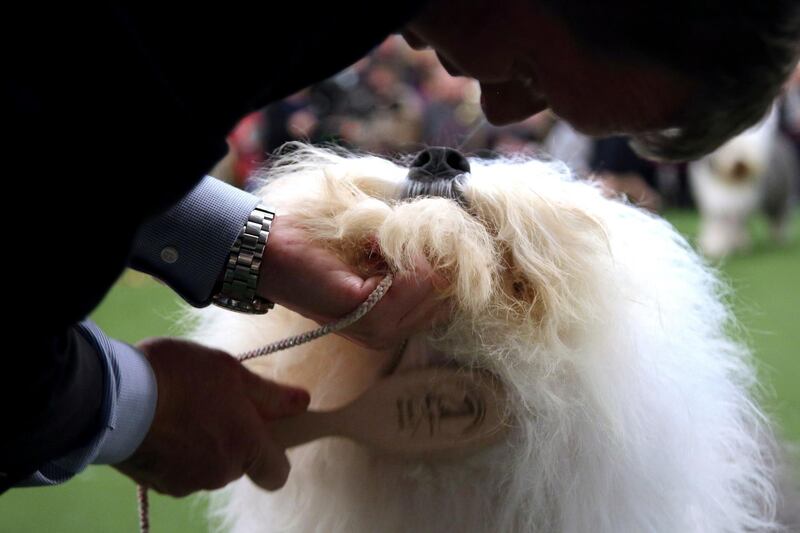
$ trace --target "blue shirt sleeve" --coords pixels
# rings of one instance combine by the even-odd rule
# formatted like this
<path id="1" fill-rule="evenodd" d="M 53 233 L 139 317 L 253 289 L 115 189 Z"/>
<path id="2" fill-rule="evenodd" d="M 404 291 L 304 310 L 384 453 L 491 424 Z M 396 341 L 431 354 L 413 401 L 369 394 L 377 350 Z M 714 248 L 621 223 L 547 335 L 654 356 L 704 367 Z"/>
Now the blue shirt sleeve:
<path id="1" fill-rule="evenodd" d="M 150 220 L 140 228 L 135 241 L 131 264 L 133 268 L 146 272 L 165 282 L 190 304 L 200 307 L 210 303 L 213 290 L 222 272 L 232 245 L 242 230 L 250 214 L 259 202 L 259 198 L 214 178 L 207 176 L 188 194 L 167 212 Z"/>
<path id="2" fill-rule="evenodd" d="M 168 284 L 186 300 L 196 306 L 208 305 L 231 248 L 259 199 L 255 196 L 207 176 L 187 195 L 168 211 L 150 220 L 141 227 L 136 237 L 130 265 L 151 274 Z M 151 425 L 157 401 L 157 388 L 154 374 L 144 355 L 131 346 L 108 337 L 92 322 L 86 320 L 77 327 L 88 343 L 85 348 L 94 350 L 102 365 L 104 374 L 104 389 L 100 429 L 88 443 L 64 456 L 47 463 L 20 485 L 49 485 L 64 482 L 91 464 L 115 464 L 129 457 L 140 445 Z"/>
<path id="3" fill-rule="evenodd" d="M 85 321 L 78 326 L 79 333 L 87 340 L 89 348 L 94 350 L 104 370 L 104 389 L 100 429 L 88 443 L 64 456 L 46 463 L 20 486 L 47 485 L 62 483 L 91 464 L 113 464 L 126 459 L 138 448 L 151 425 L 157 401 L 157 388 L 154 374 L 143 354 L 129 345 L 109 338 L 93 322 Z"/>

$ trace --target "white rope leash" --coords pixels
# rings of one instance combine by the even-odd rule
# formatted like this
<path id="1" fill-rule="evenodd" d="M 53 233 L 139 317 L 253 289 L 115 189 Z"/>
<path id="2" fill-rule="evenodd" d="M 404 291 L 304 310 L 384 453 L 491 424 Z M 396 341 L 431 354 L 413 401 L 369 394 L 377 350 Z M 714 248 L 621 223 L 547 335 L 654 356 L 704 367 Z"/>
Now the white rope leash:
<path id="1" fill-rule="evenodd" d="M 374 307 L 385 295 L 393 283 L 393 273 L 388 273 L 366 300 L 359 305 L 355 310 L 338 320 L 307 332 L 274 342 L 259 348 L 236 355 L 237 360 L 241 362 L 266 355 L 306 343 L 330 333 L 339 331 L 358 321 Z M 138 508 L 139 514 L 139 527 L 140 533 L 150 533 L 148 488 L 143 485 L 137 485 Z"/>
<path id="2" fill-rule="evenodd" d="M 139 529 L 141 533 L 149 533 L 150 529 L 149 524 L 149 506 L 148 487 L 137 483 L 138 512 L 139 524 Z"/>
<path id="3" fill-rule="evenodd" d="M 349 326 L 359 320 L 381 300 L 393 282 L 393 275 L 389 272 L 361 305 L 344 317 L 334 322 L 322 326 L 316 329 L 278 341 L 269 344 L 260 348 L 243 353 L 236 356 L 239 361 L 244 361 L 263 356 L 305 343 L 330 333 L 339 331 Z"/>

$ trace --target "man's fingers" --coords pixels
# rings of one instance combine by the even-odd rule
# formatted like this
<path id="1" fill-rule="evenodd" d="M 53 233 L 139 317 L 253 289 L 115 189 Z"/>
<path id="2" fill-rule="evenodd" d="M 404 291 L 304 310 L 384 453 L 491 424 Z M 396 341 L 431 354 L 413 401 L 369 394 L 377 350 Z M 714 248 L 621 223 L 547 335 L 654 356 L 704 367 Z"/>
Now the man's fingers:
<path id="1" fill-rule="evenodd" d="M 308 392 L 302 389 L 275 383 L 260 377 L 247 370 L 248 376 L 245 380 L 246 392 L 256 408 L 259 414 L 265 421 L 277 418 L 296 415 L 306 411 L 311 397 Z"/>
<path id="2" fill-rule="evenodd" d="M 381 281 L 385 278 L 385 274 L 379 274 L 381 275 L 376 275 L 369 278 L 364 281 L 359 290 L 359 294 L 361 301 L 366 300 L 373 291 L 377 288 Z"/>
<path id="3" fill-rule="evenodd" d="M 403 274 L 396 276 L 391 287 L 384 297 L 366 317 L 375 316 L 380 316 L 382 324 L 395 324 L 411 309 L 418 306 L 427 299 L 435 296 L 434 291 L 433 274 L 428 264 L 424 262 L 424 266 L 418 266 L 413 273 Z"/>
<path id="4" fill-rule="evenodd" d="M 344 336 L 360 344 L 373 348 L 386 348 L 415 332 L 426 328 L 432 325 L 434 316 L 438 316 L 437 310 L 445 304 L 437 294 L 449 284 L 446 279 L 433 271 L 429 263 L 423 258 L 417 258 L 414 272 L 396 276 L 394 283 L 382 300 L 360 320 L 342 332 Z"/>
<path id="5" fill-rule="evenodd" d="M 266 421 L 278 418 L 297 415 L 307 410 L 310 399 L 308 392 L 302 389 L 274 383 L 248 371 L 249 377 L 247 381 L 248 394 L 255 406 L 259 416 L 259 423 L 263 429 L 259 434 L 260 438 L 256 456 L 247 467 L 246 473 L 256 485 L 266 490 L 277 490 L 285 484 L 290 468 L 284 449 L 272 439 L 268 432 Z"/>
<path id="6" fill-rule="evenodd" d="M 419 330 L 431 327 L 445 321 L 449 315 L 450 307 L 447 301 L 437 298 L 428 298 L 419 305 L 412 308 L 397 321 L 396 329 L 411 334 Z"/>
<path id="7" fill-rule="evenodd" d="M 290 465 L 288 459 L 284 450 L 270 438 L 266 434 L 262 440 L 258 455 L 256 457 L 248 467 L 246 474 L 255 484 L 264 489 L 270 491 L 276 490 L 282 487 L 286 482 L 290 469 Z"/>

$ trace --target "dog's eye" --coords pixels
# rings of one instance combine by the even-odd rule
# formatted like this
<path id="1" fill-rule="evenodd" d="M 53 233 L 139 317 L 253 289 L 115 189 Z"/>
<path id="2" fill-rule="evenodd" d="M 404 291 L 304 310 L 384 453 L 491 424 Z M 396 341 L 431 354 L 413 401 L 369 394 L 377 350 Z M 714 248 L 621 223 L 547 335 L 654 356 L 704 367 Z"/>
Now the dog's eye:
<path id="1" fill-rule="evenodd" d="M 515 296 L 522 298 L 525 294 L 525 286 L 524 282 L 520 281 L 515 281 L 512 285 L 513 291 L 514 289 Z"/>

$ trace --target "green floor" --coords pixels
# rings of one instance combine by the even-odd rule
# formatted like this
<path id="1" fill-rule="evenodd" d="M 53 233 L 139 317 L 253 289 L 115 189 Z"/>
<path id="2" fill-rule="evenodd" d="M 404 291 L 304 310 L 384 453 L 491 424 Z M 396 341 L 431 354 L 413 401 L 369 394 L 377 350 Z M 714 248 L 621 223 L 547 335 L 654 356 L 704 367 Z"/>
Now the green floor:
<path id="1" fill-rule="evenodd" d="M 749 341 L 757 352 L 768 396 L 766 404 L 790 438 L 800 441 L 800 298 L 800 216 L 795 216 L 791 246 L 779 247 L 766 242 L 764 226 L 755 224 L 756 245 L 751 255 L 734 258 L 720 266 L 735 289 L 735 304 L 739 318 L 748 331 Z M 41 532 L 54 533 L 137 532 L 134 484 L 108 467 L 92 467 L 62 487 L 14 490 L 0 497 L 0 532 Z M 148 336 L 179 332 L 169 329 L 179 309 L 174 296 L 162 286 L 130 272 L 120 281 L 93 317 L 110 334 L 127 341 L 134 341 Z M 182 500 L 152 496 L 151 515 L 154 533 L 206 532 L 202 497 L 193 497 Z M 671 213 L 668 217 L 683 233 L 694 235 L 697 223 L 696 215 L 689 213 Z"/>

